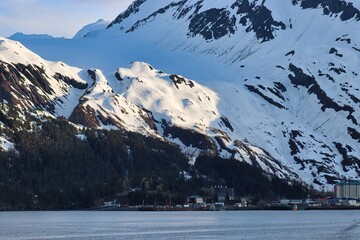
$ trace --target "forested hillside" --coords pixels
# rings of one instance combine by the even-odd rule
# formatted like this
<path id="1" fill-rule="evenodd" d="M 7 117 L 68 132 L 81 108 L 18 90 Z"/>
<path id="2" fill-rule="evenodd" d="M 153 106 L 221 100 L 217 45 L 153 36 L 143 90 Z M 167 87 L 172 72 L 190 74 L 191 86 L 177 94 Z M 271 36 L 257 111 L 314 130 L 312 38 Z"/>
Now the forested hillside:
<path id="1" fill-rule="evenodd" d="M 134 133 L 117 130 L 106 130 L 80 129 L 62 118 L 34 117 L 34 114 L 26 113 L 21 114 L 9 105 L 1 103 L 0 119 L 3 123 L 1 131 L 11 138 L 15 144 L 13 150 L 0 151 L 0 209 L 4 210 L 37 209 L 82 209 L 101 205 L 104 201 L 119 200 L 121 204 L 139 205 L 144 202 L 148 204 L 169 204 L 170 196 L 173 204 L 178 203 L 183 204 L 189 195 L 202 193 L 201 189 L 216 184 L 221 184 L 233 187 L 238 196 L 248 195 L 268 199 L 283 196 L 295 196 L 301 193 L 300 185 L 290 186 L 284 181 L 274 177 L 263 175 L 262 170 L 236 160 L 224 159 L 202 156 L 198 158 L 195 165 L 190 165 L 187 159 L 176 146 L 168 142 Z"/>

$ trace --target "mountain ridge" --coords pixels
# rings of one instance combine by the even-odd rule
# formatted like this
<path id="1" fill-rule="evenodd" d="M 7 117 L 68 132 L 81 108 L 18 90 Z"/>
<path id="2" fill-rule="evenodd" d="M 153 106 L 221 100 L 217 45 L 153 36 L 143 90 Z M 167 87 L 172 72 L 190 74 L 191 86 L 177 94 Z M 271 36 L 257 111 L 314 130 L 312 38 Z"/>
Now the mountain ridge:
<path id="1" fill-rule="evenodd" d="M 357 43 L 360 36 L 357 32 L 358 12 L 355 2 L 338 0 L 331 3 L 327 1 L 238 1 L 228 0 L 223 2 L 209 1 L 168 1 L 158 2 L 141 0 L 134 3 L 105 29 L 91 33 L 66 45 L 59 40 L 53 40 L 54 46 L 41 48 L 34 42 L 23 42 L 45 56 L 49 49 L 55 50 L 50 58 L 69 59 L 71 64 L 78 66 L 74 56 L 83 51 L 91 55 L 90 60 L 82 59 L 88 67 L 87 75 L 96 75 L 95 81 L 101 85 L 100 94 L 110 96 L 95 100 L 91 95 L 96 93 L 96 85 L 91 89 L 87 101 L 85 94 L 83 105 L 92 101 L 103 101 L 93 107 L 79 107 L 78 114 L 88 112 L 82 117 L 71 116 L 72 121 L 85 124 L 85 116 L 91 116 L 93 127 L 120 126 L 121 111 L 112 107 L 104 109 L 105 100 L 116 100 L 134 112 L 134 119 L 128 122 L 133 125 L 132 130 L 141 132 L 148 128 L 170 141 L 178 143 L 185 152 L 210 149 L 223 157 L 233 157 L 239 160 L 261 166 L 264 171 L 284 177 L 297 177 L 320 188 L 341 178 L 359 176 L 359 147 L 358 142 L 360 113 L 359 108 L 359 47 Z M 153 82 L 154 78 L 168 83 L 171 90 L 181 91 L 184 84 L 177 86 L 173 83 L 184 79 L 186 88 L 190 81 L 205 86 L 219 98 L 215 108 L 217 114 L 216 127 L 210 123 L 204 125 L 210 129 L 206 131 L 193 127 L 200 123 L 195 119 L 182 120 L 174 116 L 162 123 L 162 116 L 167 110 L 149 109 L 145 96 L 159 94 Z M 163 69 L 173 69 L 182 74 L 196 72 L 200 79 L 189 80 L 176 74 L 161 75 L 160 70 L 153 70 L 145 63 L 136 62 L 142 66 L 142 71 L 132 71 L 133 66 L 127 69 L 113 71 L 132 60 L 138 61 L 143 59 Z M 177 103 L 184 108 L 198 101 L 195 93 L 191 98 L 180 99 Z M 158 76 L 151 75 L 151 82 L 141 78 L 150 71 L 158 71 Z M 75 50 L 71 54 L 57 51 L 57 46 Z M 97 70 L 93 71 L 92 60 L 97 58 Z M 166 101 L 172 99 L 170 94 L 158 100 Z M 199 141 L 190 143 L 186 134 Z M 118 88 L 117 84 L 124 84 L 130 89 Z M 99 48 L 89 49 L 100 44 L 105 47 Z M 103 112 L 99 120 L 96 112 Z M 134 103 L 133 108 L 128 105 L 127 101 Z M 103 71 L 105 64 L 109 68 Z M 206 148 L 200 145 L 205 142 Z M 113 97 L 117 93 L 122 96 Z M 124 71 L 132 74 L 127 76 Z M 187 88 L 189 92 L 195 89 Z"/>

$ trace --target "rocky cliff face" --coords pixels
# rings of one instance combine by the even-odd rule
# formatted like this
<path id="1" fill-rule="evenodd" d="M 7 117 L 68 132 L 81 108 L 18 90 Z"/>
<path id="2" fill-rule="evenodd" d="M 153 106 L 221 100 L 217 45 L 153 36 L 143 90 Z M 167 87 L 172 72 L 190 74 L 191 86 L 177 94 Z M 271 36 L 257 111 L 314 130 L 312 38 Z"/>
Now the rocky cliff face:
<path id="1" fill-rule="evenodd" d="M 62 63 L 51 63 L 44 60 L 35 54 L 31 52 L 19 43 L 4 39 L 0 39 L 0 49 L 1 53 L 0 66 L 0 98 L 12 105 L 17 107 L 21 110 L 43 110 L 55 115 L 66 115 L 66 108 L 71 108 L 77 103 L 72 100 L 78 97 L 88 87 L 88 83 L 79 77 L 81 70 L 69 67 Z"/>

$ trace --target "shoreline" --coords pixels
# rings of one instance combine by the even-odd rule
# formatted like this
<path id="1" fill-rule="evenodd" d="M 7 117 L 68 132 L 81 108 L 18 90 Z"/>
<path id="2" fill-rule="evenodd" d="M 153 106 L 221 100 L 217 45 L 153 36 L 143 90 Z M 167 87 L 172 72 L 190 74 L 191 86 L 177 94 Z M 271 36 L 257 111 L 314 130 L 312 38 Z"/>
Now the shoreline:
<path id="1" fill-rule="evenodd" d="M 293 206 L 279 206 L 257 207 L 234 207 L 232 206 L 216 208 L 212 208 L 190 207 L 191 208 L 183 207 L 178 207 L 144 206 L 135 206 L 131 207 L 96 207 L 81 209 L 26 209 L 15 209 L 17 210 L 9 209 L 0 209 L 0 212 L 37 212 L 41 211 L 52 212 L 57 212 L 64 211 L 64 212 L 71 211 L 119 211 L 132 212 L 136 211 L 145 212 L 153 211 L 160 212 L 183 212 L 206 211 L 326 211 L 337 210 L 335 211 L 344 210 L 360 210 L 360 206 L 351 206 L 321 207 L 299 206 L 295 210 Z"/>
<path id="2" fill-rule="evenodd" d="M 155 207 L 147 206 L 149 207 L 117 208 L 100 208 L 90 210 L 92 211 L 160 211 L 158 212 L 165 211 L 178 211 L 176 212 L 193 211 L 314 211 L 319 210 L 323 211 L 336 210 L 360 210 L 360 207 L 352 207 L 348 206 L 340 207 L 299 207 L 298 209 L 294 209 L 292 206 L 260 207 L 249 207 L 245 208 L 229 207 L 224 207 L 216 209 L 202 208 L 186 208 L 164 207 Z"/>

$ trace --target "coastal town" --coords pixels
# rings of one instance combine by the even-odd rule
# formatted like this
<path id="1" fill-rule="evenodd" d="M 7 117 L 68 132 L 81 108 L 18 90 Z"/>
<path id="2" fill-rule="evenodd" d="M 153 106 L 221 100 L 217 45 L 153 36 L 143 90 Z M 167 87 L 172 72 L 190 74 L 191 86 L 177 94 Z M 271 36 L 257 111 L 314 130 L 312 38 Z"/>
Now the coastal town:
<path id="1" fill-rule="evenodd" d="M 205 197 L 198 195 L 192 195 L 187 198 L 185 204 L 168 205 L 146 204 L 135 206 L 122 205 L 115 200 L 113 201 L 105 202 L 102 206 L 94 208 L 96 210 L 118 210 L 141 211 L 212 211 L 235 210 L 306 210 L 355 209 L 360 209 L 360 180 L 344 180 L 335 184 L 332 193 L 327 193 L 329 196 L 316 197 L 316 198 L 308 196 L 301 199 L 292 199 L 282 198 L 276 201 L 267 202 L 262 200 L 255 202 L 254 197 L 248 196 L 237 197 L 233 188 L 229 188 L 226 186 L 220 186 L 220 185 L 202 189 L 206 196 L 213 196 L 211 197 Z"/>

